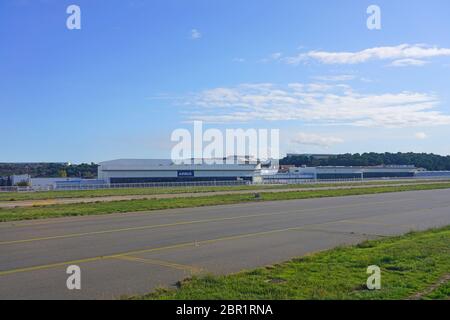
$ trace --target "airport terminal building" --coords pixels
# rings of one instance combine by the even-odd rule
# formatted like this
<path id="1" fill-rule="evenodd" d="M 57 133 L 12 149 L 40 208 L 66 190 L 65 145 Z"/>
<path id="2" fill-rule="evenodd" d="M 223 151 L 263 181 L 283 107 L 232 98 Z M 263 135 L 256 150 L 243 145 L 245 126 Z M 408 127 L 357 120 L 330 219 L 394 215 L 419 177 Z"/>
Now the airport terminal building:
<path id="1" fill-rule="evenodd" d="M 242 181 L 257 182 L 261 181 L 261 164 L 249 161 L 238 161 L 232 164 L 207 164 L 202 161 L 200 164 L 176 164 L 169 160 L 150 160 L 128 159 L 118 159 L 99 163 L 98 172 L 98 179 L 103 181 L 108 184 L 152 183 L 157 182 L 169 182 L 222 181 Z"/>

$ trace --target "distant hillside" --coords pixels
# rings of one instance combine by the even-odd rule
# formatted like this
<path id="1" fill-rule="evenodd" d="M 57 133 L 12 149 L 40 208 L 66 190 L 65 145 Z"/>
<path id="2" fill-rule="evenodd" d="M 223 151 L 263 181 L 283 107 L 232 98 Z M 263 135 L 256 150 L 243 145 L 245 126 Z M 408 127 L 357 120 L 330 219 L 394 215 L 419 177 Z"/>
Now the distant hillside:
<path id="1" fill-rule="evenodd" d="M 300 166 L 304 165 L 309 166 L 365 166 L 388 165 L 414 165 L 418 167 L 424 168 L 430 171 L 435 171 L 450 170 L 450 156 L 442 156 L 433 154 L 417 153 L 366 153 L 360 154 L 344 154 L 332 156 L 326 159 L 319 159 L 309 156 L 298 155 L 287 157 L 281 160 L 279 164 L 286 165 L 293 165 Z"/>
<path id="2" fill-rule="evenodd" d="M 28 174 L 32 177 L 72 177 L 93 178 L 97 178 L 97 167 L 99 166 L 93 163 L 89 164 L 70 165 L 61 163 L 0 163 L 0 176 L 8 176 L 13 175 Z"/>

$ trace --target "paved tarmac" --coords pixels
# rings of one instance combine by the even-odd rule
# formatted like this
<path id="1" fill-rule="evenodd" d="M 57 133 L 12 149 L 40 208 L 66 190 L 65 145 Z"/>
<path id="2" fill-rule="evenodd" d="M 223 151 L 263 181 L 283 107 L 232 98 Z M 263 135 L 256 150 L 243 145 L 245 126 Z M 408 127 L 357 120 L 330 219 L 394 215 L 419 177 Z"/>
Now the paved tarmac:
<path id="1" fill-rule="evenodd" d="M 400 234 L 413 230 L 450 225 L 450 189 L 330 198 L 267 202 L 110 215 L 75 217 L 30 221 L 0 223 L 0 299 L 113 299 L 128 295 L 147 293 L 158 287 L 171 287 L 184 278 L 200 273 L 228 274 L 242 270 L 281 262 L 297 256 L 346 244 L 353 244 L 369 239 Z M 66 270 L 69 265 L 78 265 L 81 269 L 81 290 L 68 290 L 66 286 L 67 275 Z"/>

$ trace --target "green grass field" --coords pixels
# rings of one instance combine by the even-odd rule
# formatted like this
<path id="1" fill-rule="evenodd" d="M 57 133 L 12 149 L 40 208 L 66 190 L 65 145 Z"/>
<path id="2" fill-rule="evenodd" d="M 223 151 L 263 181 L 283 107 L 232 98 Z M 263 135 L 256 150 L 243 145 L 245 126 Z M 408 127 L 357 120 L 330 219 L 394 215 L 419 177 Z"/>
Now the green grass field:
<path id="1" fill-rule="evenodd" d="M 365 242 L 351 247 L 342 247 L 292 260 L 278 265 L 270 266 L 226 276 L 203 275 L 183 281 L 178 289 L 160 289 L 155 292 L 135 299 L 183 299 L 187 300 L 224 299 L 247 300 L 274 299 L 278 300 L 289 299 L 450 299 L 450 226 L 442 229 L 408 234 L 403 236 Z M 378 265 L 381 269 L 381 290 L 369 291 L 366 286 L 367 277 L 366 270 L 369 265 Z"/>
<path id="2" fill-rule="evenodd" d="M 278 189 L 297 188 L 317 188 L 322 187 L 345 186 L 376 185 L 405 184 L 418 184 L 431 181 L 424 180 L 420 181 L 414 180 L 392 181 L 381 181 L 356 182 L 344 183 L 303 184 L 291 185 L 272 185 L 228 186 L 183 187 L 157 188 L 138 188 L 116 189 L 92 190 L 58 191 L 36 192 L 8 192 L 0 193 L 0 201 L 42 200 L 46 200 L 68 198 L 89 198 L 113 196 L 142 195 L 171 194 L 194 193 L 206 192 L 229 191 Z"/>
<path id="3" fill-rule="evenodd" d="M 260 199 L 257 199 L 251 194 L 214 195 L 198 197 L 185 197 L 165 199 L 153 199 L 99 202 L 84 204 L 68 204 L 10 208 L 0 208 L 0 222 L 37 219 L 61 217 L 73 216 L 92 215 L 156 210 L 163 209 L 196 207 L 218 205 L 242 203 L 258 201 L 268 201 L 331 197 L 372 194 L 396 192 L 420 190 L 445 189 L 450 189 L 450 183 L 442 183 L 417 185 L 395 186 L 325 190 L 299 191 L 295 192 L 263 193 L 260 194 Z"/>

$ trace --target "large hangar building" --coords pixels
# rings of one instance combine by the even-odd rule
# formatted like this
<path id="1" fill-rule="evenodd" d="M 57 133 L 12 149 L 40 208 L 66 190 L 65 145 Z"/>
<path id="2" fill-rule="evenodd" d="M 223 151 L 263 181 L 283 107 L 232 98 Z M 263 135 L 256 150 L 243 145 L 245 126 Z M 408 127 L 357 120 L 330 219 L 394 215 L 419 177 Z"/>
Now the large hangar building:
<path id="1" fill-rule="evenodd" d="M 169 160 L 150 160 L 128 159 L 119 159 L 99 163 L 98 172 L 98 179 L 103 181 L 108 184 L 146 183 L 161 182 L 175 182 L 216 181 L 248 181 L 257 182 L 261 181 L 261 164 L 249 161 L 238 161 L 232 164 L 207 164 L 203 161 L 199 164 L 176 164 Z"/>

